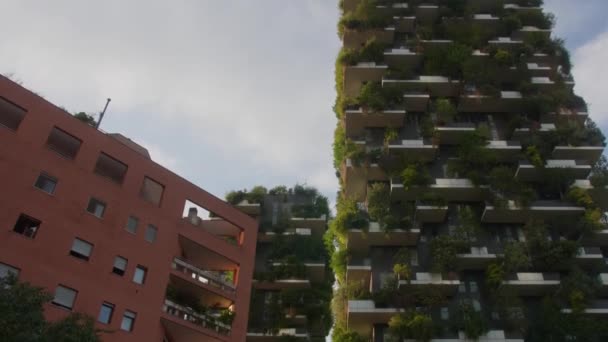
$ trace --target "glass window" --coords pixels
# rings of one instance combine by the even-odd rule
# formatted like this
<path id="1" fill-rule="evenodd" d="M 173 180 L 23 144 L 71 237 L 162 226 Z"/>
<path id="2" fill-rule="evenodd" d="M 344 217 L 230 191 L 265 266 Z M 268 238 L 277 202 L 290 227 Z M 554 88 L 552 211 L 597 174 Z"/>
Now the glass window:
<path id="1" fill-rule="evenodd" d="M 111 321 L 112 316 L 114 309 L 114 305 L 110 303 L 104 302 L 101 307 L 100 310 L 98 317 L 98 321 L 104 324 L 109 324 Z"/>
<path id="2" fill-rule="evenodd" d="M 18 219 L 13 229 L 13 231 L 20 234 L 33 239 L 36 235 L 42 222 L 38 220 L 24 214 L 21 214 Z"/>
<path id="3" fill-rule="evenodd" d="M 156 205 L 160 205 L 160 204 L 164 190 L 164 186 L 161 184 L 148 177 L 145 177 L 140 191 L 140 196 L 147 201 Z"/>
<path id="4" fill-rule="evenodd" d="M 473 281 L 472 281 L 470 282 L 469 283 L 470 292 L 472 293 L 477 293 L 478 291 L 478 286 L 477 282 Z"/>
<path id="5" fill-rule="evenodd" d="M 116 159 L 102 152 L 99 156 L 95 168 L 95 173 L 102 176 L 106 177 L 119 184 L 122 184 L 128 168 L 127 165 Z"/>
<path id="6" fill-rule="evenodd" d="M 83 240 L 76 238 L 75 237 L 70 253 L 70 255 L 80 259 L 86 260 L 88 261 L 92 252 L 93 246 L 92 244 Z"/>
<path id="7" fill-rule="evenodd" d="M 46 174 L 42 173 L 43 174 L 40 174 L 35 183 L 35 187 L 49 194 L 54 194 L 55 189 L 57 184 L 57 179 Z"/>
<path id="8" fill-rule="evenodd" d="M 18 277 L 19 274 L 19 269 L 10 265 L 2 263 L 0 263 L 0 278 L 4 278 L 6 277 L 11 273 Z"/>
<path id="9" fill-rule="evenodd" d="M 127 259 L 120 256 L 116 256 L 115 258 L 112 272 L 121 276 L 123 276 L 125 272 L 127 267 L 128 261 Z"/>
<path id="10" fill-rule="evenodd" d="M 466 293 L 466 286 L 464 282 L 461 282 L 459 285 L 458 289 L 460 293 Z"/>
<path id="11" fill-rule="evenodd" d="M 78 152 L 82 142 L 81 140 L 62 130 L 54 126 L 48 138 L 47 142 L 47 146 L 51 149 L 63 156 L 69 159 L 74 159 Z"/>
<path id="12" fill-rule="evenodd" d="M 6 99 L 0 96 L 0 125 L 10 129 L 11 130 L 16 131 L 26 114 L 26 110 Z"/>
<path id="13" fill-rule="evenodd" d="M 442 321 L 443 320 L 448 320 L 449 318 L 449 311 L 447 307 L 442 307 L 440 312 Z"/>
<path id="14" fill-rule="evenodd" d="M 99 218 L 102 218 L 105 212 L 106 207 L 105 203 L 97 199 L 93 198 L 91 198 L 87 207 L 87 211 L 92 214 Z"/>
<path id="15" fill-rule="evenodd" d="M 133 282 L 137 283 L 138 284 L 144 284 L 146 277 L 147 272 L 147 268 L 140 265 L 138 265 L 135 270 L 135 272 L 133 278 Z"/>
<path id="16" fill-rule="evenodd" d="M 151 243 L 155 242 L 157 235 L 157 228 L 153 225 L 148 225 L 146 229 L 145 236 L 145 240 Z"/>
<path id="17" fill-rule="evenodd" d="M 126 227 L 126 229 L 129 233 L 136 234 L 138 226 L 139 221 L 138 218 L 134 217 L 135 216 L 130 216 L 128 219 Z"/>
<path id="18" fill-rule="evenodd" d="M 473 305 L 474 309 L 476 312 L 480 312 L 481 310 L 481 305 L 479 301 L 477 300 L 473 300 Z"/>
<path id="19" fill-rule="evenodd" d="M 54 304 L 71 310 L 73 307 L 77 293 L 77 291 L 60 285 L 56 289 L 53 301 L 51 302 Z"/>
<path id="20" fill-rule="evenodd" d="M 136 317 L 136 313 L 128 310 L 124 312 L 121 324 L 121 330 L 130 332 L 133 330 Z"/>

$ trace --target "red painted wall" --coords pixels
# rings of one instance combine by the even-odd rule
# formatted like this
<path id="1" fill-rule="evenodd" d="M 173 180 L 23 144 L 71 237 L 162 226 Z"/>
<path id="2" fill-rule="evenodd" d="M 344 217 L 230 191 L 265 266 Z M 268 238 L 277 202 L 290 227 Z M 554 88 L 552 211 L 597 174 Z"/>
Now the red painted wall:
<path id="1" fill-rule="evenodd" d="M 74 311 L 85 312 L 96 318 L 103 300 L 116 305 L 111 325 L 99 328 L 117 330 L 104 341 L 161 341 L 163 334 L 161 319 L 163 301 L 173 258 L 179 255 L 178 233 L 227 257 L 240 265 L 237 282 L 236 315 L 231 336 L 225 340 L 245 341 L 249 300 L 257 233 L 257 223 L 250 217 L 143 156 L 109 136 L 73 118 L 62 110 L 4 77 L 0 77 L 0 95 L 27 110 L 27 114 L 16 132 L 0 126 L 0 240 L 0 262 L 20 268 L 20 279 L 48 288 L 52 292 L 59 283 L 78 290 Z M 195 228 L 182 220 L 182 211 L 187 198 L 243 229 L 242 246 L 232 246 L 212 235 Z M 75 160 L 67 160 L 45 146 L 47 138 L 54 125 L 81 139 L 83 143 Z M 92 172 L 101 150 L 128 165 L 128 170 L 122 186 Z M 166 186 L 160 208 L 140 198 L 139 192 L 145 175 Z M 21 212 L 43 221 L 35 239 L 30 239 L 11 231 Z M 68 254 L 75 236 L 93 243 L 94 247 L 90 261 L 81 261 Z M 55 195 L 48 195 L 32 186 L 42 170 L 59 179 Z M 108 204 L 102 220 L 86 212 L 86 207 L 91 196 L 104 200 Z M 125 308 L 138 313 L 134 331 L 129 334 L 120 330 L 120 322 Z M 130 261 L 124 278 L 111 273 L 115 255 L 126 257 Z M 148 275 L 144 286 L 131 281 L 136 264 L 148 267 Z M 130 234 L 124 228 L 130 214 L 141 219 L 137 235 Z M 157 240 L 152 244 L 144 240 L 145 226 L 149 223 L 158 227 Z M 65 316 L 67 311 L 49 304 L 47 314 L 50 320 Z"/>

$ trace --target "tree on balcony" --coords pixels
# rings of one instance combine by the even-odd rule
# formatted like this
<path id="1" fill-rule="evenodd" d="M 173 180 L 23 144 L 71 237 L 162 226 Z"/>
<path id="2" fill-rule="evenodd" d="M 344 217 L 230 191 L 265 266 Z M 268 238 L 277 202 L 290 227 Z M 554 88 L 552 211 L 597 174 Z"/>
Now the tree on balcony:
<path id="1" fill-rule="evenodd" d="M 88 125 L 95 127 L 96 126 L 96 122 L 93 116 L 88 114 L 84 112 L 77 112 L 79 113 L 75 113 L 73 116 L 77 119 Z"/>
<path id="2" fill-rule="evenodd" d="M 430 316 L 411 310 L 404 313 L 393 316 L 389 321 L 389 329 L 392 335 L 396 336 L 399 342 L 409 338 L 422 342 L 427 342 L 431 340 L 433 336 L 434 326 L 433 322 Z"/>

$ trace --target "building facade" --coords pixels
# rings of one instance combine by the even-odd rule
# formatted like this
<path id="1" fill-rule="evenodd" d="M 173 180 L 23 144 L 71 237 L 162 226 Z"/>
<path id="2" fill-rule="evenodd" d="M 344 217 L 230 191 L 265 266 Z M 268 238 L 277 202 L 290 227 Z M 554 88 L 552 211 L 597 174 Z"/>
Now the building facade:
<path id="1" fill-rule="evenodd" d="M 606 318 L 608 314 L 608 279 L 606 233 L 603 217 L 606 203 L 606 163 L 602 156 L 606 139 L 588 116 L 585 100 L 574 94 L 569 55 L 562 41 L 551 36 L 554 17 L 543 12 L 541 0 L 384 1 L 343 0 L 339 31 L 343 44 L 336 66 L 337 98 L 335 109 L 338 120 L 334 145 L 335 165 L 341 180 L 337 217 L 331 229 L 338 247 L 331 258 L 339 285 L 334 300 L 334 341 L 490 341 L 606 340 Z"/>
<path id="2" fill-rule="evenodd" d="M 327 199 L 319 194 L 314 188 L 297 185 L 293 188 L 277 187 L 268 191 L 262 187 L 254 187 L 251 192 L 243 191 L 231 192 L 226 199 L 256 219 L 260 226 L 258 238 L 247 341 L 256 342 L 289 341 L 325 341 L 332 322 L 331 313 L 329 309 L 332 293 L 333 276 L 329 267 L 326 249 L 322 238 L 326 232 L 329 211 Z"/>
<path id="3" fill-rule="evenodd" d="M 103 341 L 245 341 L 257 234 L 257 222 L 233 207 L 153 162 L 145 149 L 121 135 L 104 133 L 76 119 L 64 111 L 6 78 L 0 76 L 0 172 L 2 187 L 0 195 L 0 225 L 5 227 L 0 234 L 0 276 L 12 271 L 22 280 L 47 289 L 55 298 L 45 309 L 48 320 L 60 319 L 72 311 L 85 313 L 96 318 L 100 329 L 112 331 L 103 335 Z M 213 212 L 212 218 L 200 218 L 198 210 Z"/>

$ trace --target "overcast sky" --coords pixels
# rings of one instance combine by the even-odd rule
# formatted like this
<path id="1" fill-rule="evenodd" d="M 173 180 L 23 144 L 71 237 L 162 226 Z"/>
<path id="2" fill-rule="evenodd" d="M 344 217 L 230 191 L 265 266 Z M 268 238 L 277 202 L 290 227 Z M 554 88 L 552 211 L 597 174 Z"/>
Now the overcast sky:
<path id="1" fill-rule="evenodd" d="M 11 73 L 28 88 L 72 112 L 100 112 L 108 96 L 113 99 L 102 126 L 105 131 L 122 133 L 148 148 L 154 160 L 220 197 L 230 190 L 261 184 L 270 187 L 281 184 L 306 183 L 317 187 L 333 200 L 338 184 L 332 165 L 331 147 L 335 118 L 332 109 L 334 98 L 334 61 L 340 46 L 336 31 L 338 15 L 337 0 L 128 0 L 85 1 L 79 0 L 0 0 L 0 13 L 4 14 L 0 24 L 0 73 Z M 608 104 L 608 23 L 605 19 L 608 8 L 607 0 L 546 0 L 547 6 L 559 18 L 555 33 L 564 38 L 572 51 L 577 90 L 591 104 L 591 116 L 606 129 L 608 121 L 604 111 Z"/>

